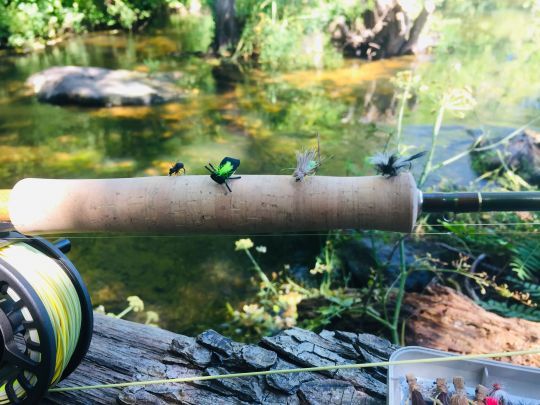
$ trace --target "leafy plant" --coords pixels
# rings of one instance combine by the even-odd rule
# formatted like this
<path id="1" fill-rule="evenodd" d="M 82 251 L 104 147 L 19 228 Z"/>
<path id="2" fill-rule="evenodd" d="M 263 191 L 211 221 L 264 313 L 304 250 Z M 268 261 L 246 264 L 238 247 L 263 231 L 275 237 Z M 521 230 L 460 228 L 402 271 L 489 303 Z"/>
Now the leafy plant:
<path id="1" fill-rule="evenodd" d="M 296 2 L 290 3 L 282 1 L 265 1 L 250 1 L 250 13 L 240 16 L 246 19 L 240 40 L 233 58 L 249 59 L 255 56 L 264 68 L 272 70 L 287 70 L 307 68 L 330 68 L 339 66 L 342 62 L 342 58 L 339 52 L 331 45 L 329 36 L 325 29 L 331 16 L 331 12 L 326 2 L 308 2 L 302 5 Z"/>
<path id="2" fill-rule="evenodd" d="M 512 277 L 508 277 L 507 280 L 522 291 L 526 293 L 536 302 L 540 302 L 540 284 L 536 283 L 519 280 Z"/>
<path id="3" fill-rule="evenodd" d="M 510 268 L 516 277 L 508 276 L 506 281 L 519 292 L 513 294 L 508 298 L 514 298 L 517 302 L 500 301 L 500 299 L 491 299 L 479 302 L 484 308 L 497 313 L 506 317 L 517 317 L 534 321 L 540 321 L 540 311 L 538 304 L 540 301 L 540 245 L 537 240 L 523 240 L 518 243 L 511 249 L 513 256 L 510 262 Z"/>
<path id="4" fill-rule="evenodd" d="M 418 181 L 419 187 L 422 187 L 429 174 L 434 171 L 432 164 L 434 154 L 437 144 L 440 131 L 444 117 L 445 112 L 449 111 L 463 118 L 465 112 L 473 109 L 476 103 L 474 98 L 471 93 L 470 89 L 464 88 L 452 88 L 450 89 L 445 89 L 436 101 L 437 106 L 437 112 L 434 126 L 432 132 L 431 146 L 429 149 L 428 156 L 421 175 Z"/>
<path id="5" fill-rule="evenodd" d="M 525 239 L 513 247 L 512 251 L 514 254 L 513 258 L 510 263 L 512 270 L 519 279 L 520 280 L 538 280 L 540 273 L 540 241 L 536 240 L 527 240 Z M 532 285 L 527 286 L 532 288 Z"/>
<path id="6" fill-rule="evenodd" d="M 144 309 L 144 302 L 137 296 L 129 296 L 127 298 L 128 306 L 118 314 L 115 314 L 111 312 L 106 312 L 104 305 L 100 305 L 94 309 L 96 312 L 120 319 L 123 318 L 130 313 L 133 312 L 140 315 L 144 314 L 144 324 L 152 326 L 158 326 L 159 318 L 160 320 L 158 312 L 147 310 L 146 312 Z M 139 321 L 143 320 L 139 317 Z"/>
<path id="7" fill-rule="evenodd" d="M 185 53 L 192 53 L 199 52 L 204 53 L 208 51 L 213 40 L 215 24 L 212 16 L 204 12 L 203 14 L 195 15 L 188 14 L 184 16 L 176 16 L 172 18 L 172 22 L 175 28 L 181 44 L 181 51 Z"/>
<path id="8" fill-rule="evenodd" d="M 152 75 L 158 72 L 161 65 L 161 61 L 155 59 L 147 58 L 148 59 L 144 59 L 143 63 L 148 70 L 148 75 Z"/>
<path id="9" fill-rule="evenodd" d="M 254 248 L 254 243 L 249 239 L 241 239 L 235 242 L 235 250 L 244 252 L 252 264 L 258 279 L 255 283 L 259 289 L 254 302 L 244 304 L 240 310 L 236 310 L 228 303 L 227 308 L 232 323 L 235 328 L 232 332 L 237 334 L 242 339 L 247 340 L 274 333 L 282 329 L 295 326 L 298 318 L 297 305 L 305 298 L 314 295 L 314 291 L 304 288 L 293 281 L 284 273 L 272 275 L 272 281 L 266 275 L 250 251 Z M 266 253 L 266 247 L 258 246 L 254 249 L 261 254 Z"/>
<path id="10" fill-rule="evenodd" d="M 56 0 L 16 0 L 7 2 L 0 2 L 0 46 L 6 46 L 19 49 L 30 49 L 42 46 L 46 42 L 70 32 L 80 32 L 84 30 L 102 27 L 120 27 L 131 30 L 138 23 L 150 18 L 167 5 L 166 0 L 113 0 L 105 2 L 97 0 L 68 1 L 64 2 Z"/>
<path id="11" fill-rule="evenodd" d="M 530 307 L 522 305 L 515 303 L 509 304 L 509 303 L 491 299 L 486 301 L 480 301 L 480 305 L 485 309 L 499 314 L 505 317 L 513 317 L 525 319 L 532 321 L 540 322 L 540 310 L 536 307 Z"/>

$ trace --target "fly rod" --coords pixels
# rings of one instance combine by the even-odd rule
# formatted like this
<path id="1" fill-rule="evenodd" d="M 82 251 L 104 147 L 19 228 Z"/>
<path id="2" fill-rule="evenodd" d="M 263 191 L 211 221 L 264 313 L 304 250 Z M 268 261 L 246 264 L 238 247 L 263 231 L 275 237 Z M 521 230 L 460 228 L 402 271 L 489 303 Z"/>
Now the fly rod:
<path id="1" fill-rule="evenodd" d="M 198 175 L 105 179 L 59 180 L 47 179 L 25 179 L 20 181 L 10 190 L 0 191 L 0 221 L 9 221 L 18 232 L 26 234 L 50 234 L 84 232 L 147 232 L 184 234 L 209 233 L 258 233 L 330 230 L 335 229 L 370 229 L 411 233 L 419 214 L 441 212 L 540 211 L 540 192 L 494 192 L 422 193 L 417 187 L 413 176 L 407 171 L 392 177 L 374 176 L 352 177 L 308 176 L 297 182 L 294 177 L 282 175 L 248 175 L 229 183 L 219 178 Z"/>

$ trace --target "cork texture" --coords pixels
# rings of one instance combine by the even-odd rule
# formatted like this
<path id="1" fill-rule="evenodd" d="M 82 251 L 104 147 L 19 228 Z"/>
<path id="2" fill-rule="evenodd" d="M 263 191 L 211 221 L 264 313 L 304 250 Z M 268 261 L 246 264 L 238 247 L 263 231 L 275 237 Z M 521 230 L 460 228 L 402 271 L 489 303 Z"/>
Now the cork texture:
<path id="1" fill-rule="evenodd" d="M 321 176 L 307 177 L 301 182 L 295 182 L 291 176 L 247 175 L 238 180 L 230 180 L 232 193 L 227 192 L 224 186 L 214 182 L 207 176 L 187 176 L 68 180 L 26 179 L 18 182 L 11 192 L 9 203 L 9 216 L 15 228 L 24 233 L 122 232 L 174 233 L 181 234 L 204 233 L 253 233 L 315 231 L 349 228 L 410 232 L 415 224 L 418 207 L 418 193 L 413 177 L 408 173 L 389 179 L 379 177 L 331 177 Z"/>

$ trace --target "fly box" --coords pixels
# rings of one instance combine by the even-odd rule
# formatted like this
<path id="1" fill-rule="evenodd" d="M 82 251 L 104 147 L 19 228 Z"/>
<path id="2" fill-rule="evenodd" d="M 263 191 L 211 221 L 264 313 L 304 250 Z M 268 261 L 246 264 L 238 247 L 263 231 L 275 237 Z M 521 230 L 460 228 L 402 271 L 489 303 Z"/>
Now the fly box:
<path id="1" fill-rule="evenodd" d="M 433 401 L 439 391 L 436 385 L 436 379 L 446 379 L 447 397 L 452 397 L 456 392 L 453 382 L 454 377 L 462 377 L 465 383 L 464 392 L 470 402 L 475 404 L 475 390 L 479 384 L 488 388 L 488 397 L 495 398 L 492 403 L 519 405 L 540 405 L 540 369 L 531 367 L 519 366 L 508 363 L 490 360 L 480 359 L 476 360 L 460 360 L 445 362 L 424 363 L 391 365 L 388 370 L 388 405 L 412 404 L 409 398 L 409 387 L 406 376 L 413 375 L 416 379 L 417 390 L 421 393 L 426 403 L 440 403 Z M 416 346 L 400 348 L 392 354 L 389 361 L 396 361 L 426 359 L 453 356 L 450 353 Z"/>

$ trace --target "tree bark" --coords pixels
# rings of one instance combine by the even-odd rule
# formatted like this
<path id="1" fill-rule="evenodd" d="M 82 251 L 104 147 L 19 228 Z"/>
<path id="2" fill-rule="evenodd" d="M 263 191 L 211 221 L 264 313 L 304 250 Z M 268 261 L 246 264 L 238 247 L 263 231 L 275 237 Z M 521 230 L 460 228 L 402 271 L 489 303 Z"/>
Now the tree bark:
<path id="1" fill-rule="evenodd" d="M 413 53 L 422 31 L 433 11 L 433 7 L 425 6 L 417 17 L 413 19 L 399 1 L 376 0 L 374 10 L 367 10 L 362 16 L 363 25 L 360 29 L 349 28 L 343 18 L 335 20 L 330 26 L 333 37 L 338 44 L 342 46 L 346 54 L 373 60 L 394 57 Z"/>
<path id="2" fill-rule="evenodd" d="M 381 361 L 386 360 L 397 347 L 386 340 L 368 334 L 324 331 L 319 334 L 295 328 L 282 332 L 276 336 L 263 338 L 257 345 L 238 343 L 210 330 L 194 338 L 176 334 L 162 329 L 95 314 L 94 337 L 87 356 L 79 366 L 59 387 L 64 387 L 217 374 L 234 372 Z M 42 403 L 49 404 L 164 404 L 175 403 L 205 405 L 261 403 L 288 404 L 384 404 L 386 396 L 386 368 L 355 369 L 321 373 L 280 374 L 263 377 L 249 377 L 193 383 L 153 385 L 139 387 L 50 393 Z M 406 298 L 407 309 L 415 309 L 408 323 L 409 331 L 408 343 L 461 353 L 477 353 L 527 349 L 537 346 L 540 339 L 540 324 L 519 319 L 507 319 L 483 310 L 466 297 L 446 287 L 435 286 L 428 289 L 427 294 L 408 294 Z M 540 366 L 540 355 L 509 358 L 512 363 Z"/>
<path id="3" fill-rule="evenodd" d="M 319 334 L 296 328 L 285 331 L 273 337 L 265 337 L 258 345 L 237 343 L 211 330 L 203 333 L 196 338 L 180 335 L 157 328 L 96 314 L 94 336 L 89 352 L 81 364 L 59 387 L 64 387 L 237 372 L 378 361 L 387 360 L 396 347 L 385 340 L 368 334 L 323 331 Z M 366 369 L 345 370 L 319 373 L 279 374 L 263 377 L 247 377 L 194 383 L 153 385 L 120 389 L 99 389 L 58 393 L 50 393 L 43 404 L 162 404 L 175 403 L 205 405 L 232 404 L 384 404 L 386 396 L 386 368 Z"/>
<path id="4" fill-rule="evenodd" d="M 465 354 L 525 350 L 537 347 L 540 341 L 540 323 L 516 318 L 505 318 L 485 310 L 476 304 L 472 300 L 450 288 L 436 285 L 428 288 L 424 294 L 411 293 L 406 296 L 405 302 L 407 309 L 413 313 L 407 322 L 408 333 L 406 341 L 408 345 L 418 345 L 441 350 Z M 511 363 L 540 367 L 540 354 L 500 359 Z"/>
<path id="5" fill-rule="evenodd" d="M 215 5 L 215 35 L 214 50 L 216 53 L 225 48 L 231 48 L 236 45 L 238 38 L 238 30 L 236 18 L 235 0 L 216 0 Z"/>

